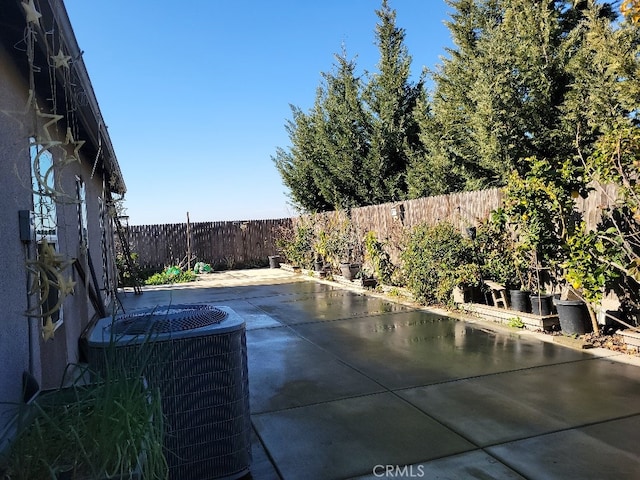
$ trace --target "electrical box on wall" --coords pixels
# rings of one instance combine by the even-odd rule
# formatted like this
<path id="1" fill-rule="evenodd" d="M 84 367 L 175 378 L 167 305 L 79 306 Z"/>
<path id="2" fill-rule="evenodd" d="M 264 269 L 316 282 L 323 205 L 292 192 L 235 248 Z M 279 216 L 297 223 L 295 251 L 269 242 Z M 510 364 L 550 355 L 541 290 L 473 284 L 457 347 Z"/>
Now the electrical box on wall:
<path id="1" fill-rule="evenodd" d="M 35 236 L 34 227 L 35 229 L 34 213 L 33 211 L 25 210 L 19 210 L 19 232 L 21 241 L 25 243 L 29 243 L 34 240 Z"/>

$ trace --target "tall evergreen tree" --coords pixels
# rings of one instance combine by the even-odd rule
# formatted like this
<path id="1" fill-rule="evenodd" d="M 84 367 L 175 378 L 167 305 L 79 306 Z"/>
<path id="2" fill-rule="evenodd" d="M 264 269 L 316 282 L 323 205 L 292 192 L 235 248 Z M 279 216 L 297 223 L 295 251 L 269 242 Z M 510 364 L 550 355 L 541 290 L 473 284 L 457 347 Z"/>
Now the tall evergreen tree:
<path id="1" fill-rule="evenodd" d="M 441 166 L 442 170 L 451 172 L 446 185 L 441 185 L 442 193 L 462 188 L 471 190 L 483 187 L 492 182 L 494 173 L 479 162 L 478 146 L 475 132 L 470 121 L 476 110 L 476 100 L 473 95 L 474 88 L 479 71 L 483 68 L 479 43 L 501 19 L 499 1 L 457 0 L 446 0 L 452 9 L 451 20 L 445 24 L 450 30 L 454 47 L 446 50 L 448 56 L 433 74 L 435 89 L 432 96 L 432 117 L 430 125 L 425 125 L 423 132 L 423 140 L 431 161 Z"/>
<path id="2" fill-rule="evenodd" d="M 275 155 L 272 159 L 282 178 L 285 185 L 289 190 L 289 197 L 294 207 L 303 211 L 323 211 L 331 209 L 331 204 L 323 195 L 316 182 L 318 175 L 318 163 L 322 153 L 318 150 L 317 133 L 317 116 L 315 107 L 308 115 L 295 106 L 291 106 L 293 118 L 286 123 L 286 128 L 291 144 L 289 150 L 278 148 Z M 322 91 L 318 90 L 318 96 L 322 96 Z"/>
<path id="3" fill-rule="evenodd" d="M 323 151 L 317 162 L 318 174 L 317 183 L 322 195 L 334 209 L 345 209 L 371 203 L 369 178 L 363 174 L 363 164 L 369 153 L 370 147 L 370 118 L 364 107 L 361 96 L 362 88 L 361 81 L 355 74 L 356 65 L 354 60 L 348 60 L 344 50 L 341 55 L 336 55 L 336 62 L 333 72 L 323 74 L 326 87 L 326 95 L 316 107 L 316 111 L 320 116 L 317 126 L 316 147 Z"/>
<path id="4" fill-rule="evenodd" d="M 360 79 L 355 76 L 356 63 L 347 59 L 345 51 L 340 55 L 336 55 L 336 62 L 332 72 L 322 74 L 323 83 L 318 89 L 314 106 L 307 115 L 296 107 L 292 107 L 293 119 L 288 122 L 286 127 L 291 143 L 289 151 L 279 148 L 273 160 L 283 179 L 284 184 L 289 188 L 291 201 L 300 210 L 313 212 L 347 208 L 370 204 L 370 187 L 367 177 L 362 174 L 363 162 L 369 151 L 370 121 L 361 98 L 362 87 Z"/>
<path id="5" fill-rule="evenodd" d="M 273 160 L 290 192 L 291 201 L 302 210 L 311 211 L 347 208 L 403 199 L 407 197 L 407 168 L 419 164 L 424 155 L 420 138 L 419 111 L 425 104 L 424 75 L 415 84 L 410 81 L 411 59 L 404 44 L 405 31 L 395 26 L 396 12 L 389 7 L 387 0 L 383 0 L 381 9 L 376 11 L 380 21 L 376 28 L 376 37 L 380 53 L 379 72 L 372 75 L 366 85 L 356 74 L 356 62 L 348 59 L 344 51 L 337 56 L 333 70 L 322 75 L 323 82 L 319 89 L 313 109 L 307 114 L 292 106 L 293 118 L 287 125 L 291 146 L 289 150 L 279 148 Z"/>
<path id="6" fill-rule="evenodd" d="M 638 27 L 629 22 L 618 23 L 616 14 L 611 5 L 589 1 L 585 8 L 584 14 L 567 40 L 567 48 L 575 52 L 565 66 L 572 79 L 571 89 L 563 106 L 564 121 L 567 129 L 572 131 L 581 157 L 586 158 L 592 153 L 594 143 L 601 135 L 609 132 L 622 124 L 638 124 L 638 110 L 640 106 L 640 39 Z"/>
<path id="7" fill-rule="evenodd" d="M 407 171 L 412 159 L 423 151 L 419 136 L 419 126 L 415 114 L 419 102 L 424 96 L 424 79 L 422 75 L 416 84 L 410 81 L 412 59 L 404 43 L 405 30 L 396 26 L 396 12 L 389 7 L 387 0 L 383 0 L 381 9 L 375 11 L 381 22 L 376 25 L 376 41 L 380 54 L 377 72 L 372 75 L 366 87 L 364 97 L 372 115 L 371 149 L 367 158 L 364 171 L 371 184 L 370 198 L 366 202 L 372 204 L 398 200 L 407 197 Z"/>
<path id="8" fill-rule="evenodd" d="M 466 179 L 467 187 L 475 188 L 479 186 L 504 183 L 510 172 L 515 169 L 524 175 L 529 167 L 528 157 L 537 156 L 558 165 L 572 152 L 574 132 L 563 122 L 561 108 L 573 81 L 565 66 L 575 51 L 567 48 L 566 40 L 580 20 L 587 1 L 533 0 L 448 0 L 455 11 L 449 24 L 457 48 L 449 52 L 451 56 L 434 77 L 436 85 L 433 110 L 439 129 L 445 133 L 427 145 L 430 151 L 445 151 L 454 166 Z"/>

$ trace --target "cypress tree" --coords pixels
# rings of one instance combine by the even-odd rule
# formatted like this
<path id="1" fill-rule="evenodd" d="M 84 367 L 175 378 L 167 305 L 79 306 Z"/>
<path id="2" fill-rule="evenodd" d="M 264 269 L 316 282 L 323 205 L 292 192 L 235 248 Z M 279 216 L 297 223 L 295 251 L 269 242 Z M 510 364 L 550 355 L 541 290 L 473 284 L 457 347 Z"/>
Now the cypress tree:
<path id="1" fill-rule="evenodd" d="M 410 81 L 412 59 L 404 43 L 405 30 L 396 26 L 396 12 L 389 7 L 387 0 L 383 0 L 381 8 L 375 11 L 381 22 L 376 25 L 376 41 L 380 54 L 377 72 L 371 76 L 365 90 L 364 98 L 372 114 L 371 121 L 371 148 L 367 158 L 364 171 L 370 182 L 370 195 L 366 203 L 371 204 L 393 201 L 406 198 L 408 194 L 407 173 L 412 157 L 420 156 L 423 149 L 419 136 L 419 125 L 415 114 L 419 101 L 424 98 L 424 75 L 415 84 Z"/>

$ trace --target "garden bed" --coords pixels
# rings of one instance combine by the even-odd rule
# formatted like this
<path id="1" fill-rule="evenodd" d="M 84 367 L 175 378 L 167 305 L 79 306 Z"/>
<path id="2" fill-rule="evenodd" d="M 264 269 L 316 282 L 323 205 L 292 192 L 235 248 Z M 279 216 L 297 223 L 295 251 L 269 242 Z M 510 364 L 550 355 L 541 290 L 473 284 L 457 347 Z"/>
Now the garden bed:
<path id="1" fill-rule="evenodd" d="M 546 331 L 550 330 L 559 329 L 559 320 L 557 314 L 542 316 L 501 308 L 483 304 L 473 303 L 461 303 L 457 307 L 466 312 L 473 314 L 485 319 L 508 325 L 516 319 L 520 319 L 526 328 L 532 330 L 542 330 Z"/>

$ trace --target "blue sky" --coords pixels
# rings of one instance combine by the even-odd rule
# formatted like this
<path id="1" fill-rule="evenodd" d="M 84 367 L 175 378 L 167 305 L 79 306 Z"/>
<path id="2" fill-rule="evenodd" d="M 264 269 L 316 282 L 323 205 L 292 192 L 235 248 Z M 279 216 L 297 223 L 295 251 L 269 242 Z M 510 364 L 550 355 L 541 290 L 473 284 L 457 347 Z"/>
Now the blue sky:
<path id="1" fill-rule="evenodd" d="M 356 60 L 359 72 L 374 71 L 379 57 L 374 36 L 381 0 L 275 0 L 268 2 L 253 0 L 189 0 L 180 2 L 165 0 L 112 0 L 106 1 L 64 0 L 128 188 L 125 203 L 131 224 L 177 223 L 186 221 L 187 211 L 192 222 L 278 218 L 296 215 L 288 201 L 287 192 L 273 163 L 276 148 L 290 145 L 284 124 L 291 118 L 290 103 L 306 111 L 312 106 L 323 71 L 331 71 L 335 54 L 345 47 L 348 57 Z M 406 45 L 413 60 L 412 72 L 417 76 L 423 67 L 434 68 L 451 43 L 449 32 L 442 22 L 448 18 L 445 0 L 390 0 L 390 6 L 397 11 L 397 26 L 406 29 Z"/>

